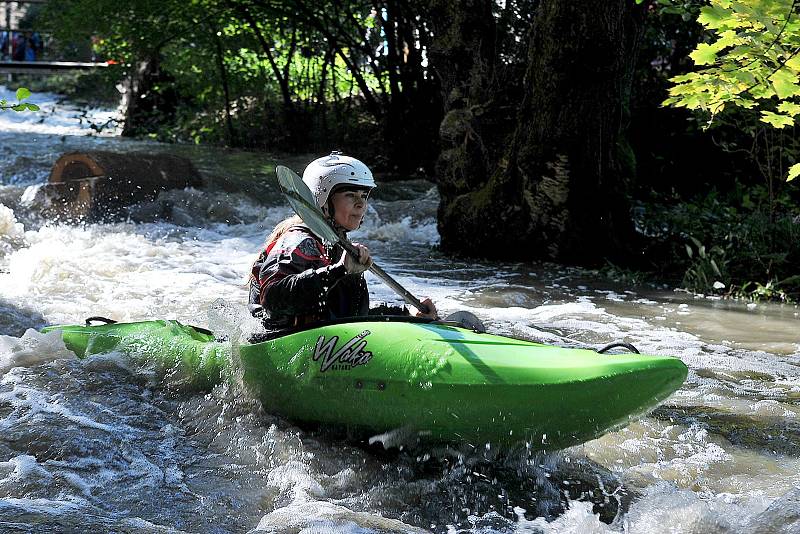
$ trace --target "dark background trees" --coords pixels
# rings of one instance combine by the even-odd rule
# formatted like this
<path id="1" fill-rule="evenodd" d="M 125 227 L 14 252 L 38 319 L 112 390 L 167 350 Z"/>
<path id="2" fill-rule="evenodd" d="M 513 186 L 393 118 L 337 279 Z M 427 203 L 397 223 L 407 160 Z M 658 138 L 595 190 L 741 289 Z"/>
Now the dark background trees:
<path id="1" fill-rule="evenodd" d="M 775 144 L 800 156 L 792 135 L 766 133 L 744 115 L 719 121 L 707 132 L 704 114 L 662 107 L 672 77 L 695 68 L 688 54 L 707 37 L 696 21 L 702 2 L 616 0 L 577 5 L 551 0 L 431 0 L 422 4 L 405 0 L 160 0 L 131 0 L 122 6 L 110 0 L 63 0 L 50 4 L 50 23 L 63 43 L 93 39 L 97 57 L 117 60 L 121 65 L 97 76 L 108 86 L 123 82 L 127 104 L 125 134 L 255 149 L 315 152 L 338 148 L 355 153 L 385 175 L 425 175 L 437 183 L 441 197 L 439 220 L 442 249 L 452 253 L 504 259 L 543 259 L 595 265 L 610 261 L 616 264 L 682 273 L 705 271 L 705 279 L 730 277 L 737 271 L 735 231 L 756 235 L 752 227 L 742 231 L 740 221 L 777 220 L 792 213 L 795 191 L 769 180 Z M 773 246 L 754 251 L 746 260 L 764 264 L 763 277 L 782 276 L 766 258 L 777 251 Z M 727 251 L 714 264 L 699 262 L 697 241 L 705 248 Z"/>

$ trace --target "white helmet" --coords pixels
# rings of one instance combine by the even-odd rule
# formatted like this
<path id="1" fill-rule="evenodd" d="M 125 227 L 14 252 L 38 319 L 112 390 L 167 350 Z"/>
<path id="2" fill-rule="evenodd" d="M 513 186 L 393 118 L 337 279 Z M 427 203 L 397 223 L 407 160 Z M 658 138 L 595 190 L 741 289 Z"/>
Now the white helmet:
<path id="1" fill-rule="evenodd" d="M 376 186 L 372 173 L 366 165 L 357 159 L 343 155 L 339 151 L 334 151 L 330 155 L 319 158 L 309 163 L 303 173 L 302 179 L 311 191 L 319 208 L 323 209 L 326 205 L 328 198 L 335 186 L 345 184 L 372 189 Z"/>

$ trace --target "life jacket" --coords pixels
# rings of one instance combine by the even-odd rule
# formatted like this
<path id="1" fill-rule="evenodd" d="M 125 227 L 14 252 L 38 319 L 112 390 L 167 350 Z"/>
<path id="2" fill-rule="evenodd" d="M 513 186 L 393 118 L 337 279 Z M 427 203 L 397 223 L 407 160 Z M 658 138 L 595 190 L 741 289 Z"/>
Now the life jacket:
<path id="1" fill-rule="evenodd" d="M 344 250 L 336 248 L 328 250 L 308 228 L 302 225 L 291 227 L 277 239 L 267 243 L 253 266 L 251 273 L 250 294 L 251 311 L 256 314 L 269 315 L 264 320 L 278 327 L 299 325 L 342 317 L 368 314 L 369 296 L 363 276 L 339 275 L 332 282 L 323 282 L 327 273 L 324 269 L 337 261 Z M 283 250 L 274 250 L 280 244 Z"/>
<path id="2" fill-rule="evenodd" d="M 271 281 L 271 276 L 261 277 L 261 266 L 266 262 L 277 243 L 285 236 L 291 232 L 296 231 L 302 232 L 313 239 L 316 245 L 324 264 L 330 264 L 327 251 L 312 232 L 306 227 L 302 225 L 293 225 L 280 235 L 267 242 L 264 249 L 252 266 L 250 278 L 252 284 L 254 281 L 258 286 L 259 290 L 263 291 L 264 287 Z M 311 257 L 305 252 L 295 249 L 293 252 L 309 260 L 313 260 L 317 258 Z"/>

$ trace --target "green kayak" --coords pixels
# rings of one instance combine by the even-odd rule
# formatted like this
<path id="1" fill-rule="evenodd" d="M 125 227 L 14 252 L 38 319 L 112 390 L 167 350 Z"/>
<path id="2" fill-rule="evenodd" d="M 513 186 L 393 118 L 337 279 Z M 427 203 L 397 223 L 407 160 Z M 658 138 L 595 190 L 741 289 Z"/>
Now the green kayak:
<path id="1" fill-rule="evenodd" d="M 148 359 L 158 357 L 166 365 L 176 365 L 203 386 L 219 382 L 232 367 L 240 366 L 245 385 L 259 397 L 267 410 L 300 421 L 342 425 L 374 435 L 400 430 L 432 442 L 502 443 L 529 442 L 532 448 L 551 449 L 566 447 L 595 438 L 655 406 L 680 387 L 687 375 L 687 367 L 677 358 L 626 353 L 614 354 L 550 346 L 418 320 L 374 320 L 345 322 L 315 327 L 263 342 L 239 345 L 217 341 L 209 332 L 172 321 L 154 321 L 88 326 L 56 326 L 45 329 L 62 331 L 65 345 L 80 357 L 116 350 Z"/>

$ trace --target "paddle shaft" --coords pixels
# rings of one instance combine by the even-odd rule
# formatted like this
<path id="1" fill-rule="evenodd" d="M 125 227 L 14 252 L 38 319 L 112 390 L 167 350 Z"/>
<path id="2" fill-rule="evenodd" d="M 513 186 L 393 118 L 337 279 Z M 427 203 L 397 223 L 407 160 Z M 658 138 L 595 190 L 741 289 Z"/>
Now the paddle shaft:
<path id="1" fill-rule="evenodd" d="M 414 306 L 420 311 L 424 313 L 429 311 L 428 307 L 408 291 L 381 268 L 373 262 L 369 270 L 377 276 L 388 286 L 400 296 L 408 303 Z M 359 251 L 354 245 L 344 238 L 340 237 L 339 242 L 348 254 L 350 254 L 353 258 L 358 259 L 360 255 Z"/>

